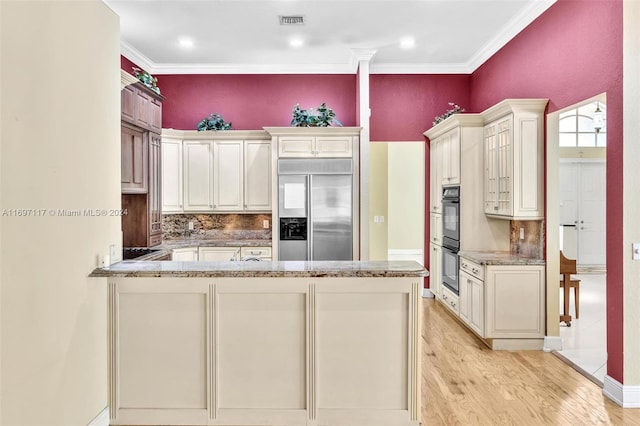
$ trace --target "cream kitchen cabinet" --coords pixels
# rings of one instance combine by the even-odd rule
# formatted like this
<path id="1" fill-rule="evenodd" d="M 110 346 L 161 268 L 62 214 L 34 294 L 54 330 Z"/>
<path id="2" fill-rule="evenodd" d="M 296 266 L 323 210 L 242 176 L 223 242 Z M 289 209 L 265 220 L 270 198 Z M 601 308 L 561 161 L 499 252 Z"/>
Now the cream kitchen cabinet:
<path id="1" fill-rule="evenodd" d="M 182 140 L 178 138 L 173 138 L 162 136 L 162 213 L 179 213 L 183 211 L 183 171 Z"/>
<path id="2" fill-rule="evenodd" d="M 272 181 L 273 177 L 272 168 L 271 140 L 244 140 L 244 211 L 270 211 L 272 207 L 271 196 L 272 198 Z"/>
<path id="3" fill-rule="evenodd" d="M 548 99 L 508 99 L 481 113 L 487 123 L 484 127 L 484 210 L 486 215 L 497 218 L 524 220 L 536 220 L 544 218 L 543 169 L 543 136 L 544 112 Z"/>
<path id="4" fill-rule="evenodd" d="M 271 140 L 214 140 L 214 207 L 214 211 L 271 211 L 272 177 L 271 152 Z"/>
<path id="5" fill-rule="evenodd" d="M 430 140 L 430 212 L 441 214 L 442 212 L 442 150 L 441 145 L 437 139 Z"/>
<path id="6" fill-rule="evenodd" d="M 162 168 L 163 194 L 163 213 L 197 212 L 209 213 L 220 212 L 271 211 L 272 185 L 273 181 L 271 143 L 267 133 L 263 131 L 226 131 L 217 133 L 211 132 L 179 131 L 164 128 L 162 137 L 164 159 Z"/>
<path id="7" fill-rule="evenodd" d="M 243 140 L 213 140 L 213 209 L 219 211 L 243 211 L 244 201 L 243 155 L 244 157 Z"/>
<path id="8" fill-rule="evenodd" d="M 189 248 L 178 248 L 172 250 L 172 261 L 198 261 L 198 249 L 195 247 L 191 247 Z"/>
<path id="9" fill-rule="evenodd" d="M 545 301 L 544 297 L 545 287 L 545 266 L 500 265 L 486 267 L 485 284 L 485 338 L 503 338 L 520 339 L 533 338 L 543 338 L 545 331 Z"/>
<path id="10" fill-rule="evenodd" d="M 504 261 L 484 265 L 476 261 L 484 256 L 491 258 L 502 257 L 506 259 L 513 257 L 507 253 L 498 254 L 494 252 L 483 254 L 476 254 L 472 258 L 463 253 L 460 258 L 459 291 L 459 318 L 493 349 L 541 349 L 545 331 L 545 311 L 544 307 L 545 269 L 544 264 L 508 264 Z"/>
<path id="11" fill-rule="evenodd" d="M 430 246 L 429 278 L 429 286 L 430 290 L 437 298 L 441 298 L 441 272 L 442 254 L 442 250 L 441 246 L 437 244 L 431 243 Z"/>
<path id="12" fill-rule="evenodd" d="M 480 279 L 469 274 L 461 271 L 459 277 L 459 292 L 460 318 L 474 331 L 480 336 L 484 336 L 484 282 Z"/>
<path id="13" fill-rule="evenodd" d="M 442 245 L 443 231 L 442 214 L 438 213 L 433 213 L 433 211 L 430 215 L 430 236 L 431 234 L 430 242 L 437 245 Z"/>
<path id="14" fill-rule="evenodd" d="M 269 133 L 279 158 L 358 158 L 359 146 L 360 127 L 264 127 L 265 131 Z"/>
<path id="15" fill-rule="evenodd" d="M 272 247 L 240 247 L 240 260 L 255 260 L 272 261 Z"/>
<path id="16" fill-rule="evenodd" d="M 353 157 L 353 142 L 352 137 L 348 136 L 284 136 L 279 138 L 278 145 L 278 149 L 279 157 L 287 158 L 296 157 Z"/>
<path id="17" fill-rule="evenodd" d="M 441 168 L 442 172 L 440 178 L 443 186 L 460 184 L 460 164 L 461 160 L 460 131 L 460 127 L 455 127 L 443 135 L 438 137 L 439 153 Z"/>
<path id="18" fill-rule="evenodd" d="M 240 247 L 198 247 L 198 261 L 235 261 L 240 260 Z"/>
<path id="19" fill-rule="evenodd" d="M 460 313 L 459 304 L 459 296 L 454 293 L 445 286 L 441 286 L 440 290 L 441 296 L 441 302 L 450 310 L 458 317 Z"/>
<path id="20" fill-rule="evenodd" d="M 183 142 L 183 168 L 184 178 L 183 207 L 185 212 L 198 211 L 210 211 L 214 209 L 213 190 L 214 179 L 213 162 L 213 141 L 209 140 L 187 140 Z"/>

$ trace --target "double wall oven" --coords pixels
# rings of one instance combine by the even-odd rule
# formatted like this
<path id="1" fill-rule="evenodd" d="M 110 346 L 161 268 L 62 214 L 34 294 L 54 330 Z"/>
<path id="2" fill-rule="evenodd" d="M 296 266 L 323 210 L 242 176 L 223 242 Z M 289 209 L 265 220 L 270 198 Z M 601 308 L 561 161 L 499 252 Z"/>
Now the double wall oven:
<path id="1" fill-rule="evenodd" d="M 457 295 L 459 292 L 459 260 L 458 253 L 460 246 L 460 186 L 443 188 L 442 204 L 443 214 L 442 268 L 442 284 Z"/>

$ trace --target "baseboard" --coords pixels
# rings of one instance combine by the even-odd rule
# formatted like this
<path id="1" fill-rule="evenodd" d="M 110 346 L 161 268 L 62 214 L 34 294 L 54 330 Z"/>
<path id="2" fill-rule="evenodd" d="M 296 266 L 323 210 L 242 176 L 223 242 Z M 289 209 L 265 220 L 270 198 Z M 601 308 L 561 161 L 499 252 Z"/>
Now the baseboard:
<path id="1" fill-rule="evenodd" d="M 431 290 L 427 288 L 423 288 L 422 293 L 422 297 L 425 298 L 433 298 L 435 297 Z"/>
<path id="2" fill-rule="evenodd" d="M 545 336 L 543 346 L 543 348 L 542 348 L 544 352 L 561 351 L 563 348 L 562 342 L 562 338 L 558 336 Z"/>
<path id="3" fill-rule="evenodd" d="M 387 259 L 391 261 L 409 260 L 414 260 L 424 266 L 424 255 L 423 250 L 417 249 L 389 249 L 387 253 Z"/>
<path id="4" fill-rule="evenodd" d="M 640 408 L 640 386 L 624 385 L 607 375 L 605 375 L 604 381 L 603 394 L 621 407 L 626 408 Z"/>
<path id="5" fill-rule="evenodd" d="M 107 405 L 87 426 L 109 426 L 109 409 Z"/>

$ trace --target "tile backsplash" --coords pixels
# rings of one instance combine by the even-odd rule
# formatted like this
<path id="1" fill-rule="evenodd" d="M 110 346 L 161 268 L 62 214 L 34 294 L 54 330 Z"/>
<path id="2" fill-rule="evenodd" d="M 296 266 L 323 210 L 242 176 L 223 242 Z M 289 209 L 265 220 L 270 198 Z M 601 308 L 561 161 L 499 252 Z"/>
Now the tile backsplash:
<path id="1" fill-rule="evenodd" d="M 515 221 L 511 221 L 510 234 L 510 249 L 511 253 L 523 256 L 528 258 L 543 259 L 544 242 L 545 241 L 543 221 Z M 520 229 L 524 228 L 524 239 L 520 240 Z"/>
<path id="2" fill-rule="evenodd" d="M 193 239 L 202 240 L 272 240 L 271 214 L 165 214 L 163 218 L 163 240 Z M 269 228 L 265 229 L 263 225 L 264 221 L 269 221 Z M 193 230 L 189 230 L 189 221 L 193 221 Z"/>

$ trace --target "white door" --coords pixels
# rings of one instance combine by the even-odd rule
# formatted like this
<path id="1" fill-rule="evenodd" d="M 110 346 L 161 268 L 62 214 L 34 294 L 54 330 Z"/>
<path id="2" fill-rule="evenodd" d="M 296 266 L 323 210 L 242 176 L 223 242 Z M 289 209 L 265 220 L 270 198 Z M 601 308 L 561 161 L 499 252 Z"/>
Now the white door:
<path id="1" fill-rule="evenodd" d="M 606 235 L 605 229 L 606 225 L 605 219 L 606 211 L 606 176 L 605 163 L 580 163 L 580 185 L 579 192 L 580 196 L 578 240 L 578 264 L 585 265 L 606 265 L 605 239 Z"/>
<path id="2" fill-rule="evenodd" d="M 570 259 L 577 259 L 578 205 L 578 163 L 573 162 L 569 163 L 564 162 L 560 164 L 559 173 L 559 188 L 560 210 L 559 218 L 560 228 L 560 248 L 565 256 Z"/>
<path id="3" fill-rule="evenodd" d="M 562 162 L 559 169 L 560 223 L 562 230 L 562 250 L 567 258 L 577 259 L 577 265 L 605 265 L 606 261 L 605 241 L 606 231 L 605 213 L 606 209 L 606 175 L 605 162 Z"/>

